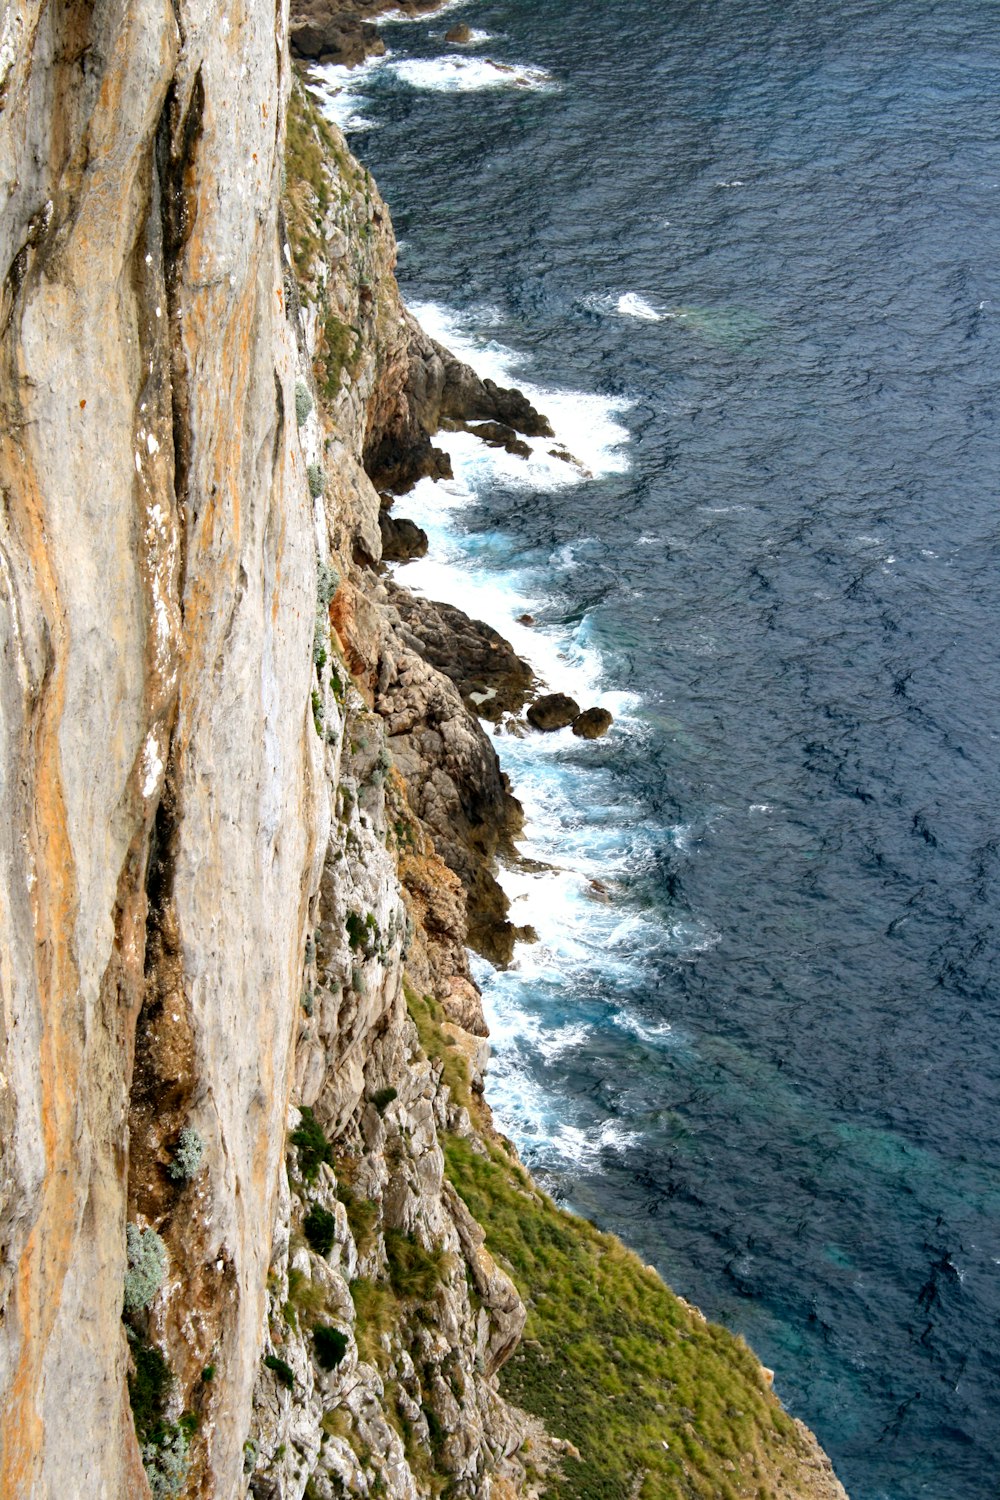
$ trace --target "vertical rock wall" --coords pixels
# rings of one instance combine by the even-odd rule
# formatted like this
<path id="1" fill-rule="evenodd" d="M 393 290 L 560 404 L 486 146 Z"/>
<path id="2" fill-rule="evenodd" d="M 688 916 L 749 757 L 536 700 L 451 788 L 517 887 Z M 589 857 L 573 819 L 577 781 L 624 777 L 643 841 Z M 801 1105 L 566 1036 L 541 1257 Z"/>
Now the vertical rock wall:
<path id="1" fill-rule="evenodd" d="M 205 1166 L 195 1203 L 171 1203 L 167 1185 L 133 1187 L 131 1215 L 156 1214 L 168 1248 L 168 1277 L 186 1276 L 176 1339 L 193 1369 L 214 1354 L 228 1372 L 203 1433 L 207 1493 L 235 1492 L 261 1325 L 269 1223 L 273 1220 L 320 776 L 307 705 L 315 590 L 315 525 L 290 424 L 294 343 L 287 328 L 276 230 L 286 69 L 283 6 L 260 0 L 226 6 L 153 0 L 52 3 L 18 0 L 6 9 L 0 52 L 0 411 L 0 632 L 0 920 L 2 1201 L 0 1205 L 0 1492 L 7 1496 L 138 1495 L 144 1487 L 126 1391 L 126 1343 L 120 1319 L 129 1169 L 127 1122 L 138 1016 L 145 1108 L 134 1150 L 148 1157 L 183 1114 L 205 1137 Z"/>

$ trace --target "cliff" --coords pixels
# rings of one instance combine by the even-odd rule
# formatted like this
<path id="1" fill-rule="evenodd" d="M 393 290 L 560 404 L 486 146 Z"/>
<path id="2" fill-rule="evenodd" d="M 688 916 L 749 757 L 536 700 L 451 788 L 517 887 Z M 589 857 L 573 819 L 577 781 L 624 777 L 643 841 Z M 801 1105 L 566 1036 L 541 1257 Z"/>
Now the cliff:
<path id="1" fill-rule="evenodd" d="M 486 387 L 418 332 L 397 298 L 391 221 L 368 174 L 293 92 L 283 7 L 247 0 L 223 13 L 188 0 L 14 1 L 0 30 L 0 495 L 0 1150 L 0 1494 L 15 1497 L 441 1495 L 842 1495 L 813 1440 L 785 1416 L 749 1351 L 678 1301 L 624 1249 L 548 1204 L 495 1133 L 482 1097 L 483 1023 L 465 944 L 502 959 L 515 939 L 490 864 L 517 834 L 519 811 L 463 690 L 461 665 L 484 629 L 408 601 L 377 570 L 387 521 L 376 483 L 400 486 L 447 463 L 430 441 L 438 422 L 486 418 L 531 431 L 542 419 L 513 394 Z M 527 669 L 506 661 L 506 689 L 525 698 Z"/>

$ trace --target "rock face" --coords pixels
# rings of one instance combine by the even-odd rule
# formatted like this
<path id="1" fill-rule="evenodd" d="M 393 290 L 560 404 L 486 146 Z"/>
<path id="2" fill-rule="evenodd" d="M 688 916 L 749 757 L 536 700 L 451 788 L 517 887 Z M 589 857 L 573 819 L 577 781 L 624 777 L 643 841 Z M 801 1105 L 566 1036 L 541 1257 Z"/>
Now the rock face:
<path id="1" fill-rule="evenodd" d="M 520 1292 L 446 1171 L 446 1154 L 511 1173 L 520 1201 L 536 1201 L 481 1105 L 484 1024 L 466 945 L 501 957 L 514 940 L 491 862 L 518 829 L 519 809 L 462 691 L 505 652 L 470 621 L 415 611 L 373 571 L 382 551 L 377 457 L 424 443 L 455 406 L 527 431 L 543 421 L 511 393 L 471 384 L 401 311 L 390 221 L 369 177 L 290 85 L 283 7 L 246 0 L 238 16 L 179 0 L 99 7 L 19 2 L 5 14 L 0 52 L 0 401 L 0 631 L 0 1183 L 0 1494 L 13 1500 L 184 1495 L 194 1500 L 441 1494 L 497 1500 L 538 1494 L 546 1469 L 573 1456 L 505 1395 L 501 1382 L 527 1316 Z M 821 1496 L 815 1444 L 789 1436 L 765 1474 L 802 1477 L 796 1494 Z M 746 1357 L 732 1368 L 762 1400 L 763 1377 Z"/>

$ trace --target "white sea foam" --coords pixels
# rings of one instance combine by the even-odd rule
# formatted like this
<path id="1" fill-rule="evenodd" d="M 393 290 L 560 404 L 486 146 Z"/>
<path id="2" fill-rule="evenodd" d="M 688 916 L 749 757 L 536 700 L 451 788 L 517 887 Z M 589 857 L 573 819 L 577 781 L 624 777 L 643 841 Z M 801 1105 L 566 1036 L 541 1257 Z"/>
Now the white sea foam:
<path id="1" fill-rule="evenodd" d="M 647 299 L 637 292 L 624 292 L 619 294 L 611 293 L 590 295 L 584 299 L 585 305 L 592 310 L 607 315 L 615 315 L 653 322 L 658 322 L 674 315 L 656 309 Z"/>
<path id="2" fill-rule="evenodd" d="M 528 439 L 533 456 L 527 461 L 508 454 L 502 449 L 489 449 L 468 434 L 439 434 L 435 440 L 449 451 L 467 483 L 475 483 L 477 476 L 470 470 L 479 469 L 481 478 L 488 481 L 490 468 L 505 481 L 528 488 L 556 488 L 598 476 L 626 472 L 630 464 L 625 448 L 630 435 L 619 419 L 631 404 L 625 398 L 540 386 L 521 376 L 522 357 L 498 341 L 476 342 L 461 319 L 440 305 L 432 302 L 414 302 L 410 308 L 425 330 L 475 369 L 482 378 L 490 378 L 504 386 L 515 385 L 550 420 L 556 439 Z M 549 450 L 560 446 L 576 463 L 552 455 Z"/>
<path id="3" fill-rule="evenodd" d="M 630 1019 L 628 1000 L 638 964 L 658 945 L 679 956 L 704 949 L 715 937 L 694 924 L 677 924 L 670 933 L 627 902 L 627 882 L 656 857 L 656 840 L 597 752 L 590 761 L 570 730 L 519 738 L 486 725 L 526 814 L 520 861 L 499 871 L 513 923 L 534 927 L 538 941 L 517 944 L 511 965 L 502 972 L 473 959 L 492 1038 L 488 1094 L 500 1127 L 544 1163 L 598 1168 L 602 1151 L 627 1149 L 634 1137 L 619 1120 L 582 1119 L 580 1105 L 556 1082 L 539 1083 L 538 1068 L 568 1070 L 573 1052 L 586 1047 L 595 1026 L 623 1028 L 651 1047 L 673 1040 L 669 1029 Z M 408 587 L 463 609 L 499 629 L 551 689 L 568 692 L 581 704 L 606 706 L 616 718 L 611 737 L 641 733 L 637 696 L 608 687 L 606 667 L 586 616 L 573 628 L 546 624 L 547 594 L 557 576 L 586 562 L 586 539 L 561 546 L 545 563 L 536 553 L 518 558 L 509 535 L 465 528 L 464 512 L 496 487 L 550 490 L 628 469 L 627 432 L 619 420 L 626 404 L 619 399 L 536 386 L 523 378 L 521 358 L 497 339 L 475 339 L 464 322 L 436 303 L 412 307 L 423 328 L 484 376 L 518 388 L 551 420 L 557 439 L 531 439 L 528 460 L 489 448 L 469 433 L 440 433 L 435 440 L 450 453 L 455 478 L 445 483 L 423 480 L 396 507 L 428 531 L 429 555 L 399 567 Z M 548 453 L 560 441 L 580 462 L 572 466 Z M 479 308 L 476 327 L 499 321 Z"/>
<path id="4" fill-rule="evenodd" d="M 365 86 L 391 60 L 392 54 L 388 51 L 380 57 L 370 58 L 352 68 L 334 64 L 319 64 L 310 69 L 310 87 L 324 116 L 344 131 L 357 131 L 375 128 L 375 124 L 360 113 L 367 93 Z"/>
<path id="5" fill-rule="evenodd" d="M 389 64 L 389 69 L 399 80 L 414 88 L 442 92 L 469 92 L 508 87 L 534 91 L 553 91 L 556 87 L 555 79 L 546 70 L 528 65 L 502 63 L 493 59 L 450 54 L 432 59 L 408 59 Z"/>
<path id="6" fill-rule="evenodd" d="M 651 321 L 661 321 L 662 315 L 647 300 L 637 293 L 629 292 L 621 295 L 617 300 L 616 309 L 620 315 Z"/>
<path id="7" fill-rule="evenodd" d="M 427 11 L 411 14 L 404 11 L 388 11 L 378 16 L 377 23 L 380 27 L 387 25 L 400 25 L 437 19 L 443 15 L 463 8 L 469 4 L 471 0 L 445 0 L 442 4 L 435 7 L 433 11 Z"/>

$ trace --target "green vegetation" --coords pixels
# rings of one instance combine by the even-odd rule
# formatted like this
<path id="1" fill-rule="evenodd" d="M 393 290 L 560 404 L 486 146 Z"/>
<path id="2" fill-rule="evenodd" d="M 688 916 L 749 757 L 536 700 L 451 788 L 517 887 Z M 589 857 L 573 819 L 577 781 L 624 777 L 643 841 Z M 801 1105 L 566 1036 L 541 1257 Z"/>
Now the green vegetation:
<path id="1" fill-rule="evenodd" d="M 361 335 L 357 329 L 344 323 L 335 313 L 329 312 L 322 323 L 322 338 L 317 360 L 317 378 L 321 394 L 327 402 L 333 402 L 340 389 L 345 368 L 352 364 L 360 351 Z"/>
<path id="2" fill-rule="evenodd" d="M 327 123 L 310 100 L 302 84 L 296 79 L 288 102 L 285 162 L 286 181 L 283 205 L 295 272 L 304 292 L 312 282 L 316 261 L 324 249 L 324 223 L 337 185 L 351 178 L 350 162 Z"/>
<path id="3" fill-rule="evenodd" d="M 140 1442 L 146 1440 L 162 1420 L 173 1382 L 173 1376 L 165 1359 L 160 1350 L 129 1330 L 133 1369 L 128 1378 L 129 1395 L 135 1429 Z"/>
<path id="4" fill-rule="evenodd" d="M 372 1096 L 372 1103 L 380 1115 L 384 1114 L 385 1109 L 398 1097 L 398 1091 L 393 1087 L 389 1086 L 377 1090 Z"/>
<path id="5" fill-rule="evenodd" d="M 357 1196 L 349 1184 L 340 1178 L 338 1185 L 338 1196 L 346 1209 L 352 1234 L 359 1254 L 364 1255 L 371 1247 L 378 1215 L 378 1205 L 373 1201 Z"/>
<path id="6" fill-rule="evenodd" d="M 389 1229 L 385 1231 L 384 1238 L 389 1270 L 390 1285 L 398 1300 L 417 1300 L 426 1302 L 433 1298 L 449 1267 L 450 1258 L 440 1245 L 428 1251 L 415 1236 Z"/>
<path id="7" fill-rule="evenodd" d="M 316 1359 L 323 1369 L 331 1370 L 337 1367 L 346 1353 L 348 1345 L 348 1338 L 341 1330 L 329 1325 L 316 1325 L 313 1329 L 313 1337 Z"/>
<path id="8" fill-rule="evenodd" d="M 303 1271 L 291 1266 L 288 1272 L 288 1284 L 289 1296 L 283 1308 L 283 1312 L 288 1323 L 293 1326 L 301 1319 L 306 1326 L 311 1325 L 315 1318 L 326 1311 L 327 1298 L 325 1290 L 318 1282 L 314 1282 Z"/>
<path id="9" fill-rule="evenodd" d="M 313 1205 L 305 1217 L 302 1228 L 309 1246 L 318 1254 L 322 1256 L 328 1255 L 333 1246 L 336 1236 L 336 1219 L 332 1213 L 318 1205 Z"/>
<path id="10" fill-rule="evenodd" d="M 126 1228 L 126 1246 L 127 1268 L 124 1280 L 124 1308 L 127 1313 L 134 1313 L 148 1306 L 162 1284 L 166 1268 L 166 1251 L 162 1239 L 151 1227 L 141 1231 L 136 1224 L 129 1223 Z"/>
<path id="11" fill-rule="evenodd" d="M 307 480 L 310 497 L 315 499 L 322 495 L 325 487 L 326 479 L 325 472 L 321 464 L 313 462 L 307 465 Z"/>
<path id="12" fill-rule="evenodd" d="M 350 1289 L 355 1308 L 355 1337 L 361 1358 L 384 1369 L 387 1362 L 382 1342 L 383 1336 L 397 1330 L 401 1320 L 401 1311 L 397 1298 L 389 1285 L 366 1278 L 357 1278 L 351 1284 Z"/>
<path id="13" fill-rule="evenodd" d="M 310 1107 L 304 1105 L 301 1109 L 301 1123 L 291 1132 L 290 1141 L 298 1150 L 300 1168 L 304 1179 L 308 1183 L 315 1181 L 322 1163 L 332 1164 L 333 1157 L 332 1148 Z"/>
<path id="14" fill-rule="evenodd" d="M 524 1339 L 500 1379 L 507 1397 L 540 1417 L 553 1433 L 570 1439 L 580 1451 L 580 1460 L 566 1460 L 564 1477 L 552 1481 L 548 1494 L 590 1500 L 681 1500 L 737 1500 L 751 1481 L 757 1495 L 787 1460 L 792 1471 L 799 1441 L 795 1428 L 765 1384 L 760 1367 L 745 1343 L 720 1327 L 706 1323 L 617 1240 L 556 1207 L 497 1143 L 483 1157 L 462 1137 L 444 1141 L 448 1175 L 487 1234 L 487 1246 L 515 1280 L 530 1310 Z"/>
<path id="15" fill-rule="evenodd" d="M 277 1380 L 289 1390 L 294 1389 L 295 1381 L 294 1373 L 289 1365 L 279 1357 L 273 1354 L 265 1355 L 263 1364 L 274 1373 Z"/>
<path id="16" fill-rule="evenodd" d="M 302 427 L 307 420 L 313 408 L 312 396 L 306 384 L 302 381 L 297 381 L 295 389 L 295 406 L 297 426 Z"/>
<path id="17" fill-rule="evenodd" d="M 174 1149 L 173 1158 L 167 1169 L 169 1175 L 175 1182 L 182 1183 L 191 1181 L 198 1172 L 204 1151 L 204 1143 L 198 1131 L 186 1126 L 180 1132 L 177 1144 Z"/>
<path id="18" fill-rule="evenodd" d="M 443 1066 L 443 1077 L 456 1103 L 468 1107 L 471 1101 L 467 1061 L 454 1048 L 453 1039 L 442 1029 L 446 1017 L 442 1006 L 431 997 L 421 997 L 406 983 L 404 990 L 409 1013 L 416 1026 L 421 1046 L 430 1058 L 439 1060 Z"/>

